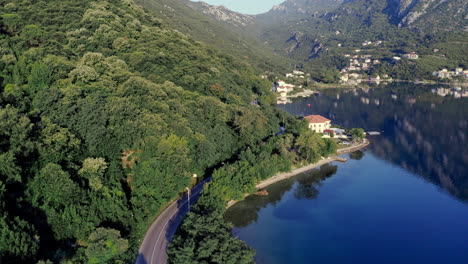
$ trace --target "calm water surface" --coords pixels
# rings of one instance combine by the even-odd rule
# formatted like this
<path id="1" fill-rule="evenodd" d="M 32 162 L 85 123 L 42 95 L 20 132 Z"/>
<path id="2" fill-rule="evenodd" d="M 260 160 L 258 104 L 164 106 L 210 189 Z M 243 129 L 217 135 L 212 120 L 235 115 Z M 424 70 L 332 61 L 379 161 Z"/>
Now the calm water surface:
<path id="1" fill-rule="evenodd" d="M 270 196 L 250 196 L 243 202 L 237 204 L 226 213 L 226 219 L 234 224 L 233 232 L 257 251 L 256 262 L 273 264 L 292 263 L 468 263 L 468 154 L 466 149 L 468 132 L 468 99 L 438 96 L 431 90 L 438 87 L 408 85 L 396 85 L 382 88 L 326 91 L 317 97 L 303 99 L 279 108 L 296 115 L 320 114 L 332 119 L 334 123 L 348 127 L 362 127 L 369 131 L 384 131 L 381 136 L 371 137 L 372 145 L 365 150 L 348 155 L 348 163 L 333 163 L 267 187 Z"/>

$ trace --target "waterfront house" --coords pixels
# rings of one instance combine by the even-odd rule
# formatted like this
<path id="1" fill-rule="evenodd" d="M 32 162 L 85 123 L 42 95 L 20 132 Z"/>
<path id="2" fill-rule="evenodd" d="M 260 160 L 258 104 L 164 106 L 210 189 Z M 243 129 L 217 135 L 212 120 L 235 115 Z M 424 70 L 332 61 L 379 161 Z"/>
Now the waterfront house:
<path id="1" fill-rule="evenodd" d="M 309 129 L 316 132 L 317 133 L 324 133 L 324 131 L 330 129 L 331 121 L 331 120 L 319 115 L 310 115 L 303 118 L 309 122 Z"/>
<path id="2" fill-rule="evenodd" d="M 361 77 L 361 75 L 357 73 L 352 73 L 350 74 L 349 75 L 349 79 L 360 79 Z"/>
<path id="3" fill-rule="evenodd" d="M 344 74 L 343 76 L 342 74 L 341 81 L 343 82 L 347 82 L 349 79 L 349 74 Z"/>
<path id="4" fill-rule="evenodd" d="M 375 83 L 379 84 L 381 81 L 381 79 L 379 75 L 377 77 L 373 78 L 371 78 L 369 79 L 371 83 Z"/>

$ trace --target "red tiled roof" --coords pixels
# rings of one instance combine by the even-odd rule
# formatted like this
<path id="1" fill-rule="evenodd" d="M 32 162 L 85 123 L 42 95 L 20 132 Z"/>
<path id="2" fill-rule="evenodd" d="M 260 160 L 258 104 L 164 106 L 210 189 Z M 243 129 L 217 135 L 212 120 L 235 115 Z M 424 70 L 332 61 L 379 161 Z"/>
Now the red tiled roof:
<path id="1" fill-rule="evenodd" d="M 332 121 L 331 120 L 319 115 L 312 115 L 304 117 L 305 119 L 309 121 L 309 123 L 324 123 L 328 121 Z"/>

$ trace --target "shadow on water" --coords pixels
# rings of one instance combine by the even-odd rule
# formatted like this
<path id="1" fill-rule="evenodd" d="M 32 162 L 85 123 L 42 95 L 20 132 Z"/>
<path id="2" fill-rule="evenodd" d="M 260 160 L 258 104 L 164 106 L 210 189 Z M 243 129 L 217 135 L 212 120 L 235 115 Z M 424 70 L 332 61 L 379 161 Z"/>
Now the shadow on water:
<path id="1" fill-rule="evenodd" d="M 363 151 L 360 150 L 350 153 L 349 157 L 351 158 L 349 159 L 357 160 L 361 160 L 364 156 L 365 155 Z"/>
<path id="2" fill-rule="evenodd" d="M 295 189 L 294 196 L 298 199 L 309 200 L 317 198 L 319 194 L 319 190 L 316 188 L 321 186 L 323 181 L 333 175 L 337 173 L 338 166 L 334 165 L 327 164 L 322 166 L 319 170 L 314 170 L 308 174 L 302 175 L 297 178 L 297 182 L 299 183 L 298 188 Z"/>
<path id="3" fill-rule="evenodd" d="M 346 127 L 361 127 L 368 131 L 381 131 L 383 135 L 375 137 L 375 144 L 371 144 L 368 149 L 379 158 L 388 161 L 422 177 L 429 182 L 440 186 L 453 196 L 464 201 L 468 201 L 468 174 L 466 165 L 468 161 L 468 151 L 466 147 L 468 139 L 468 122 L 466 118 L 468 114 L 468 98 L 456 98 L 446 93 L 455 91 L 450 87 L 434 86 L 397 83 L 383 87 L 348 89 L 324 90 L 319 98 L 314 97 L 296 100 L 291 104 L 277 107 L 295 115 L 319 114 L 332 119 L 334 124 Z M 359 160 L 359 153 L 355 153 L 350 158 Z"/>
<path id="4" fill-rule="evenodd" d="M 298 184 L 298 188 L 295 189 L 294 196 L 299 199 L 315 199 L 319 194 L 318 188 L 324 180 L 332 176 L 337 172 L 338 166 L 334 165 L 326 164 L 317 169 L 315 169 L 284 180 L 266 187 L 265 189 L 269 194 L 265 196 L 253 195 L 248 196 L 245 200 L 236 204 L 229 208 L 225 214 L 225 219 L 236 227 L 245 227 L 258 220 L 258 212 L 269 205 L 275 206 L 282 198 L 284 194 L 291 190 L 296 183 Z"/>

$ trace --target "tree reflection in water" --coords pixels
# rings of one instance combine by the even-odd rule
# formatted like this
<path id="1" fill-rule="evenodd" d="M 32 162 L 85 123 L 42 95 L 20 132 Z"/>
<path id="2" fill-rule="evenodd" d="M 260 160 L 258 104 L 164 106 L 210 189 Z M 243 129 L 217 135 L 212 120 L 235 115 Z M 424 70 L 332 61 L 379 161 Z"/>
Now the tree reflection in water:
<path id="1" fill-rule="evenodd" d="M 245 227 L 257 221 L 259 211 L 269 205 L 275 206 L 278 201 L 280 201 L 284 194 L 292 189 L 297 182 L 298 185 L 294 191 L 294 196 L 298 199 L 314 199 L 319 195 L 319 191 L 317 187 L 321 186 L 322 182 L 333 175 L 337 172 L 338 166 L 334 165 L 326 164 L 317 169 L 312 170 L 284 180 L 271 185 L 265 188 L 269 194 L 265 196 L 253 195 L 248 196 L 244 201 L 239 202 L 228 209 L 225 215 L 225 219 L 236 227 Z"/>
<path id="2" fill-rule="evenodd" d="M 368 131 L 376 131 L 383 132 L 381 136 L 370 136 L 372 144 L 367 149 L 378 157 L 388 161 L 422 177 L 426 180 L 440 186 L 449 193 L 461 200 L 468 201 L 468 151 L 466 147 L 468 139 L 468 98 L 455 98 L 451 96 L 440 96 L 434 92 L 440 86 L 435 86 L 395 83 L 384 87 L 347 89 L 329 89 L 322 91 L 320 97 L 312 97 L 298 100 L 290 104 L 278 107 L 292 114 L 299 115 L 319 114 L 331 118 L 335 124 L 347 127 L 361 127 Z M 351 155 L 351 159 L 358 159 L 359 152 Z M 306 107 L 311 104 L 315 107 Z"/>
<path id="3" fill-rule="evenodd" d="M 361 160 L 364 156 L 364 152 L 359 150 L 351 153 L 350 153 L 349 157 L 352 159 L 357 160 Z"/>

